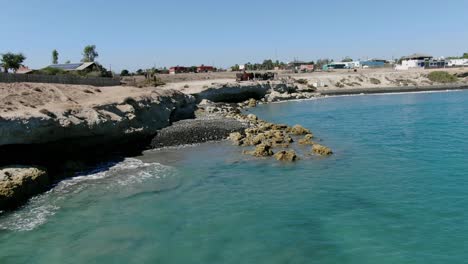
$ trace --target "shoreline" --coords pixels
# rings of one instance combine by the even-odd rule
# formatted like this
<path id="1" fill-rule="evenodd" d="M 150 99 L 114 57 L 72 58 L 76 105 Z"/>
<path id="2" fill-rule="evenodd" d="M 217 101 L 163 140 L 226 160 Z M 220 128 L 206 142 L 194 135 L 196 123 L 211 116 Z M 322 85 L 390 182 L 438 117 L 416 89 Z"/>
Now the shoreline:
<path id="1" fill-rule="evenodd" d="M 321 95 L 330 96 L 350 95 L 371 94 L 382 94 L 403 93 L 424 92 L 437 91 L 441 91 L 464 90 L 468 90 L 468 85 L 464 84 L 453 84 L 449 85 L 439 85 L 417 86 L 393 87 L 369 88 L 352 88 L 340 89 L 326 90 L 318 91 Z"/>
<path id="2" fill-rule="evenodd" d="M 237 93 L 235 102 L 230 103 L 225 102 L 218 105 L 214 102 L 210 105 L 197 104 L 193 99 L 196 95 L 183 94 L 179 91 L 172 94 L 167 90 L 163 93 L 166 97 L 161 95 L 145 106 L 141 106 L 141 102 L 148 102 L 148 98 L 140 95 L 134 99 L 125 98 L 122 102 L 118 101 L 102 103 L 89 108 L 93 110 L 100 109 L 109 110 L 109 106 L 115 106 L 121 110 L 123 106 L 138 110 L 124 112 L 126 116 L 136 115 L 139 125 L 145 127 L 148 133 L 142 133 L 137 130 L 132 134 L 122 134 L 118 137 L 112 138 L 103 135 L 95 138 L 83 137 L 64 138 L 58 141 L 5 145 L 0 145 L 0 153 L 7 158 L 1 161 L 2 166 L 19 165 L 44 167 L 49 174 L 39 187 L 29 194 L 25 194 L 14 203 L 1 209 L 14 209 L 26 202 L 28 198 L 45 191 L 58 182 L 69 177 L 73 177 L 76 173 L 106 161 L 116 161 L 140 155 L 142 152 L 160 147 L 181 146 L 221 140 L 226 139 L 231 132 L 239 131 L 246 128 L 239 120 L 233 119 L 228 130 L 226 126 L 225 114 L 236 108 L 240 110 L 248 110 L 248 102 L 242 101 L 251 94 L 247 89 L 239 89 L 239 86 L 223 86 L 218 89 L 209 88 L 199 93 L 204 94 L 208 91 L 213 98 L 219 98 L 224 96 L 231 97 L 233 93 Z M 444 85 L 371 88 L 361 88 L 308 92 L 304 92 L 309 98 L 295 98 L 287 97 L 282 100 L 272 102 L 263 97 L 261 104 L 278 103 L 296 101 L 321 99 L 338 96 L 389 94 L 424 92 L 444 92 L 468 89 L 468 85 L 462 84 Z M 211 114 L 220 120 L 215 121 L 201 117 L 195 113 L 201 109 L 207 114 Z M 164 116 L 160 116 L 158 110 L 163 104 L 171 109 Z M 260 86 L 253 86 L 251 82 L 243 85 L 247 87 L 263 87 L 267 83 L 256 83 Z M 274 88 L 276 84 L 268 84 L 270 93 L 275 92 Z M 170 98 L 179 98 L 177 103 L 170 102 Z M 2 133 L 10 133 L 6 126 Z M 150 123 L 156 124 L 151 128 L 146 128 Z M 57 120 L 56 116 L 45 120 Z M 9 120 L 3 119 L 4 124 L 8 124 Z M 88 142 L 88 146 L 84 146 L 82 142 Z M 94 126 L 95 131 L 101 129 Z M 28 121 L 27 116 L 22 119 Z"/>

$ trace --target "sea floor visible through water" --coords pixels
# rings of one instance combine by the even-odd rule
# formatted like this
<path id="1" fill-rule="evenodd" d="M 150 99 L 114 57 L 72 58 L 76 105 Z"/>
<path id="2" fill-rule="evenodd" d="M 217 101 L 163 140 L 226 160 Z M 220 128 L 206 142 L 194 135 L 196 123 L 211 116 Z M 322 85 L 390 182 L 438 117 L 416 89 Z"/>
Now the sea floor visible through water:
<path id="1" fill-rule="evenodd" d="M 333 149 L 335 154 L 330 158 L 309 157 L 294 163 L 282 163 L 271 159 L 259 159 L 242 155 L 242 149 L 225 141 L 145 152 L 141 157 L 128 158 L 122 162 L 105 164 L 96 170 L 61 182 L 49 192 L 34 198 L 18 211 L 0 214 L 0 263 L 246 263 L 464 263 L 468 257 L 465 244 L 468 239 L 468 136 L 468 91 L 455 92 L 333 97 L 315 100 L 263 105 L 251 111 L 264 120 L 292 125 L 299 124 L 311 129 L 319 141 Z"/>

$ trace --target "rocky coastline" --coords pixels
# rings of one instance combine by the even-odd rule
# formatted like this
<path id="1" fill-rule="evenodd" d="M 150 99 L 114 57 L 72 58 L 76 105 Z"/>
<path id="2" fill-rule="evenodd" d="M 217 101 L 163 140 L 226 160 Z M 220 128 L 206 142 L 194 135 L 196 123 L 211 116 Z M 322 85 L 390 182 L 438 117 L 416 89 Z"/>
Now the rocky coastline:
<path id="1" fill-rule="evenodd" d="M 308 147 L 307 155 L 329 156 L 333 153 L 331 149 L 318 143 L 311 131 L 298 125 L 293 127 L 286 125 L 270 123 L 252 115 L 244 114 L 245 110 L 258 104 L 289 100 L 308 99 L 329 95 L 368 93 L 366 89 L 323 93 L 309 86 L 290 79 L 230 85 L 217 84 L 195 93 L 188 93 L 164 89 L 143 89 L 124 87 L 109 87 L 99 88 L 55 85 L 51 88 L 40 84 L 18 84 L 5 87 L 0 83 L 0 90 L 9 96 L 0 97 L 0 185 L 0 211 L 17 208 L 31 197 L 48 189 L 56 182 L 108 160 L 117 161 L 129 156 L 136 156 L 148 149 L 199 143 L 216 140 L 230 139 L 244 154 L 262 158 L 270 157 L 285 162 L 293 162 L 303 158 L 296 150 L 297 146 Z M 390 89 L 384 92 L 400 92 L 404 89 L 413 89 L 410 91 L 461 89 L 465 86 L 438 86 L 431 89 L 427 87 Z M 39 100 L 41 93 L 44 98 L 53 98 L 52 102 Z"/>

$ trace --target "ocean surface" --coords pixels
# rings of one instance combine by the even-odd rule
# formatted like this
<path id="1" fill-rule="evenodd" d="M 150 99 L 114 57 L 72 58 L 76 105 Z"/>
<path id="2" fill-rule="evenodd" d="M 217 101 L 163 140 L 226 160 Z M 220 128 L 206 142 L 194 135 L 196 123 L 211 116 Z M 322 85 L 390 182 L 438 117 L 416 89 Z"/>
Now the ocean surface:
<path id="1" fill-rule="evenodd" d="M 62 182 L 49 192 L 36 197 L 19 211 L 0 215 L 0 263 L 212 263 L 357 263 L 414 263 L 468 263 L 468 92 L 450 92 L 334 97 L 316 100 L 264 105 L 251 111 L 265 120 L 292 125 L 301 124 L 311 129 L 322 142 L 334 150 L 335 155 L 329 158 L 307 157 L 294 164 L 279 163 L 271 159 L 256 159 L 241 155 L 242 149 L 225 142 L 147 152 L 142 157 L 128 158 L 121 162 L 105 164 L 96 170 Z"/>

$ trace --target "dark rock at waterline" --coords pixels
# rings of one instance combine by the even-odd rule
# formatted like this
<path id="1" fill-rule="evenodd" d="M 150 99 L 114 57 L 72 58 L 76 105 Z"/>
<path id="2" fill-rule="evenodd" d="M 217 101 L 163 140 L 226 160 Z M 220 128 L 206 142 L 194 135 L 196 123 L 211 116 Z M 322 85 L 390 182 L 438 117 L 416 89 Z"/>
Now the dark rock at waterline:
<path id="1" fill-rule="evenodd" d="M 271 87 L 270 83 L 246 82 L 247 83 L 223 84 L 214 84 L 210 87 L 197 94 L 193 94 L 197 100 L 199 102 L 205 99 L 215 102 L 236 103 L 245 101 L 253 98 L 258 100 L 262 98 L 270 91 Z"/>
<path id="2" fill-rule="evenodd" d="M 248 126 L 248 125 L 237 120 L 225 118 L 227 119 L 201 119 L 185 120 L 174 123 L 172 126 L 160 130 L 151 142 L 151 148 L 159 148 L 173 146 L 192 144 L 201 143 L 211 141 L 216 141 L 225 139 L 233 132 L 243 132 Z"/>

